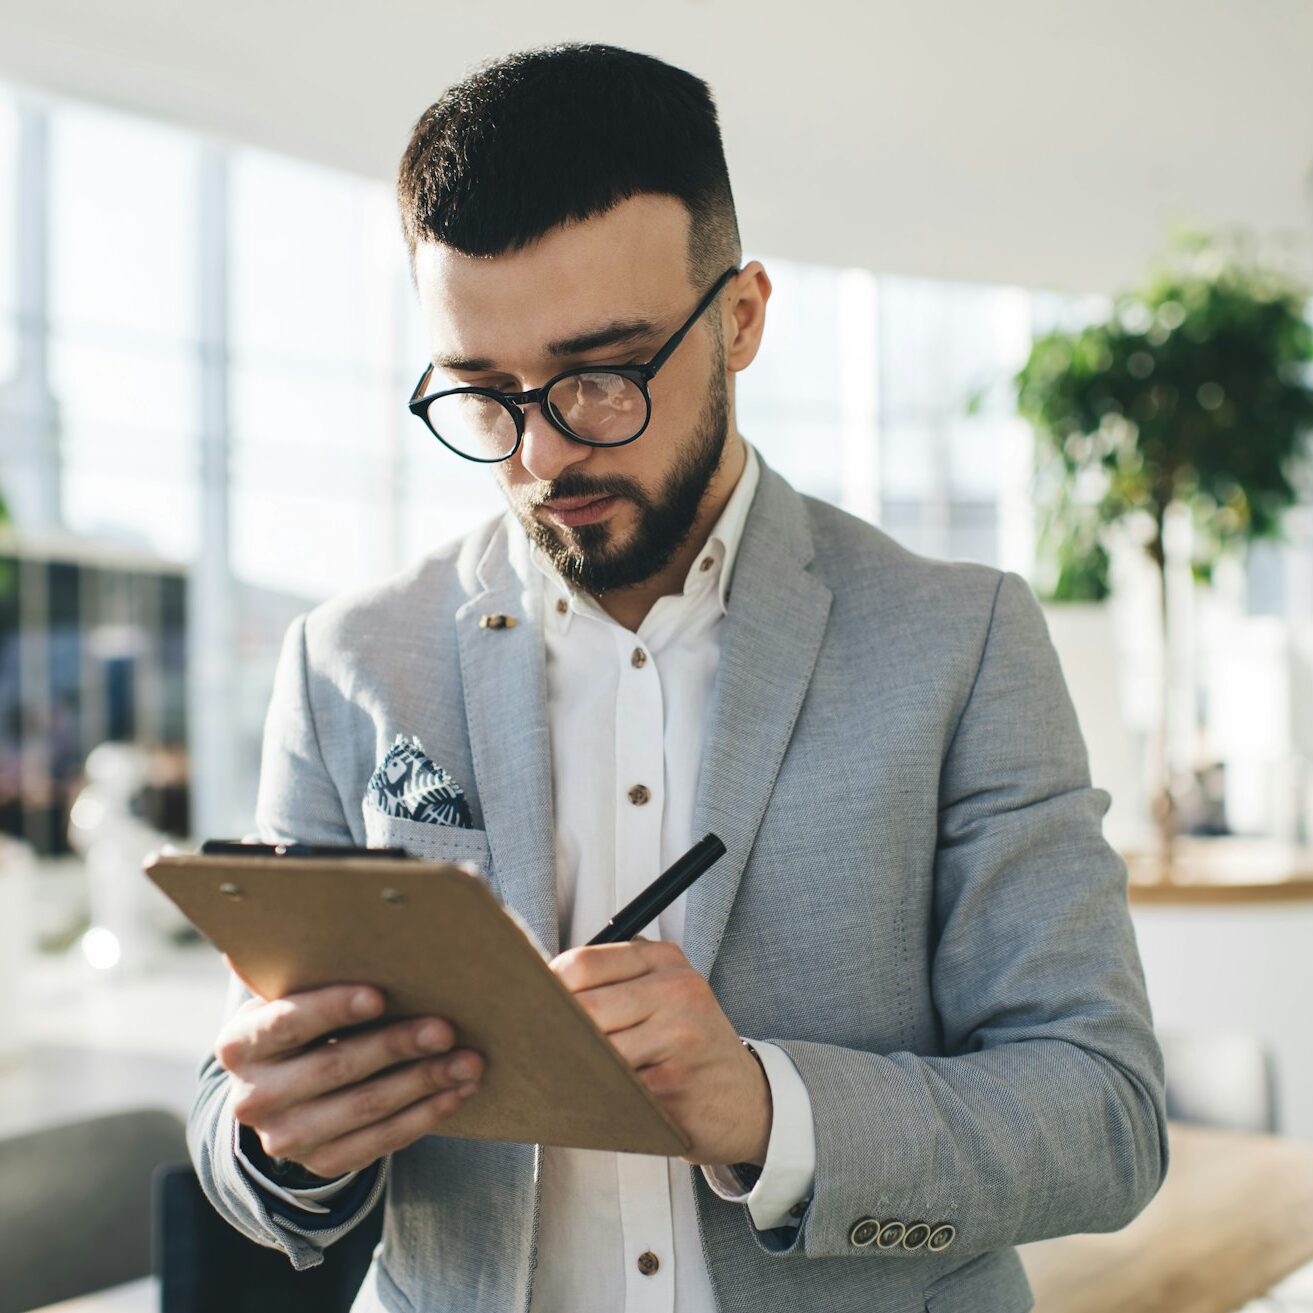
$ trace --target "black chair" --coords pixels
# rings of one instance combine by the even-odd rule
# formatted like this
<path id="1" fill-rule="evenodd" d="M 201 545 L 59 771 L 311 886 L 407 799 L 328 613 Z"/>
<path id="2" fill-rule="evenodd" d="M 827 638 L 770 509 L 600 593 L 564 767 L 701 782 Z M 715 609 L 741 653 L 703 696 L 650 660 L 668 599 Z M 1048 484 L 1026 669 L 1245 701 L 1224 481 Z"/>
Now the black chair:
<path id="1" fill-rule="evenodd" d="M 1176 1032 L 1158 1035 L 1165 1061 L 1167 1110 L 1169 1117 L 1177 1121 L 1226 1129 L 1272 1134 L 1281 1132 L 1277 1099 L 1275 1062 L 1271 1049 L 1260 1040 L 1249 1035 Z"/>
<path id="2" fill-rule="evenodd" d="M 189 1163 L 163 1166 L 156 1172 L 154 1194 L 156 1269 L 161 1281 L 161 1313 L 348 1313 L 365 1275 L 382 1232 L 383 1207 L 381 1202 L 354 1228 L 325 1251 L 323 1264 L 302 1272 L 295 1271 L 285 1253 L 254 1243 L 235 1229 L 209 1204 Z"/>
<path id="3" fill-rule="evenodd" d="M 186 1155 L 184 1123 L 172 1113 L 145 1109 L 50 1127 L 0 1142 L 0 1313 L 16 1313 L 145 1277 L 151 1273 L 151 1177 L 157 1165 Z"/>

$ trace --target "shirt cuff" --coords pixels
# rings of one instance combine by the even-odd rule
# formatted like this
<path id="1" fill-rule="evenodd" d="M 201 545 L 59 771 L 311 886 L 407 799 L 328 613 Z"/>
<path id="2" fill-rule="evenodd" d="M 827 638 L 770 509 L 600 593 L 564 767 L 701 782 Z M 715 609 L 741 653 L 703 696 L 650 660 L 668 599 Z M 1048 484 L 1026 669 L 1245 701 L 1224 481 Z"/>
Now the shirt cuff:
<path id="1" fill-rule="evenodd" d="M 240 1138 L 240 1127 L 234 1118 L 234 1154 L 243 1172 L 264 1191 L 278 1199 L 303 1211 L 319 1214 L 327 1214 L 334 1211 L 322 1201 L 332 1199 L 336 1196 L 359 1175 L 359 1171 L 353 1171 L 319 1186 L 293 1189 L 276 1183 L 253 1165 L 241 1147 Z"/>
<path id="2" fill-rule="evenodd" d="M 808 1089 L 789 1056 L 775 1045 L 753 1040 L 771 1091 L 773 1113 L 765 1163 L 754 1185 L 746 1192 L 740 1179 L 730 1166 L 702 1166 L 703 1175 L 712 1191 L 727 1201 L 747 1204 L 754 1226 L 760 1231 L 782 1226 L 796 1227 L 805 1213 L 813 1190 L 816 1160 L 814 1122 Z"/>

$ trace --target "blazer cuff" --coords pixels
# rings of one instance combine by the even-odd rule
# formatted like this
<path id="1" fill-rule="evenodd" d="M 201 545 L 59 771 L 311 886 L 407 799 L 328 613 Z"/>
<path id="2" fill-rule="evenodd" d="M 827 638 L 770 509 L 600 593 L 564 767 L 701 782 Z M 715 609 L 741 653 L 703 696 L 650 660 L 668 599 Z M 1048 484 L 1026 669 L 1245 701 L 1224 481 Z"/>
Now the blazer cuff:
<path id="1" fill-rule="evenodd" d="M 353 1171 L 315 1187 L 293 1188 L 279 1184 L 254 1165 L 241 1143 L 241 1125 L 233 1120 L 233 1148 L 235 1157 L 243 1173 L 267 1195 L 305 1212 L 327 1215 L 335 1211 L 323 1201 L 335 1199 L 359 1175 L 359 1171 Z"/>
<path id="2" fill-rule="evenodd" d="M 720 1197 L 728 1201 L 746 1204 L 754 1226 L 759 1230 L 799 1226 L 813 1192 L 816 1161 L 814 1121 L 808 1090 L 791 1058 L 775 1045 L 753 1040 L 752 1046 L 763 1067 L 771 1093 L 773 1113 L 766 1159 L 754 1184 L 749 1185 L 732 1166 L 702 1166 L 707 1185 Z"/>

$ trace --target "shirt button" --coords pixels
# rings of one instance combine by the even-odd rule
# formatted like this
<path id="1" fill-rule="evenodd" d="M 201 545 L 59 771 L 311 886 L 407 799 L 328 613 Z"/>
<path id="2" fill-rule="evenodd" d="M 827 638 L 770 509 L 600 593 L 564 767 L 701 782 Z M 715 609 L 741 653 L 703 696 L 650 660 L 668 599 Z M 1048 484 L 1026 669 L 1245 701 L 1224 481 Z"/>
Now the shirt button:
<path id="1" fill-rule="evenodd" d="M 636 806 L 640 806 L 645 804 L 650 800 L 651 794 L 649 789 L 641 783 L 632 787 L 628 792 L 628 798 L 631 803 Z"/>
<path id="2" fill-rule="evenodd" d="M 659 1267 L 659 1259 L 656 1254 L 651 1251 L 646 1251 L 637 1258 L 637 1268 L 643 1276 L 650 1276 L 656 1273 Z"/>
<path id="3" fill-rule="evenodd" d="M 569 602 L 564 598 L 558 598 L 555 605 L 558 613 L 563 615 L 567 613 L 569 609 Z"/>
<path id="4" fill-rule="evenodd" d="M 699 565 L 699 569 L 703 572 L 709 571 L 714 566 L 714 558 L 709 556 L 702 559 Z"/>
<path id="5" fill-rule="evenodd" d="M 640 647 L 634 649 L 631 656 L 631 665 L 635 668 L 641 668 L 646 665 L 648 658 L 646 652 Z"/>

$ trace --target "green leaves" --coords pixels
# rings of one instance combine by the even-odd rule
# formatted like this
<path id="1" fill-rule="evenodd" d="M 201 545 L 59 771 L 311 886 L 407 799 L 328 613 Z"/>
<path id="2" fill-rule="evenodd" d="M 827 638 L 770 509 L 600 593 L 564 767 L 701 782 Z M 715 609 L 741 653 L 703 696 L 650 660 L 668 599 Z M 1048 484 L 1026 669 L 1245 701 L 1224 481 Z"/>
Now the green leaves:
<path id="1" fill-rule="evenodd" d="M 1308 457 L 1308 437 L 1313 431 L 1313 326 L 1306 317 L 1310 294 L 1286 275 L 1258 262 L 1242 238 L 1226 242 L 1191 234 L 1179 244 L 1172 260 L 1138 291 L 1119 298 L 1106 322 L 1073 332 L 1054 332 L 1035 341 L 1026 364 L 1015 377 L 1018 411 L 1036 426 L 1039 460 L 1053 462 L 1071 485 L 1099 471 L 1099 505 L 1081 505 L 1068 497 L 1062 512 L 1074 541 L 1089 536 L 1091 523 L 1111 523 L 1132 512 L 1145 512 L 1157 522 L 1173 500 L 1190 505 L 1196 526 L 1196 573 L 1206 575 L 1220 554 L 1254 538 L 1278 535 L 1282 512 L 1296 499 L 1295 478 Z"/>

